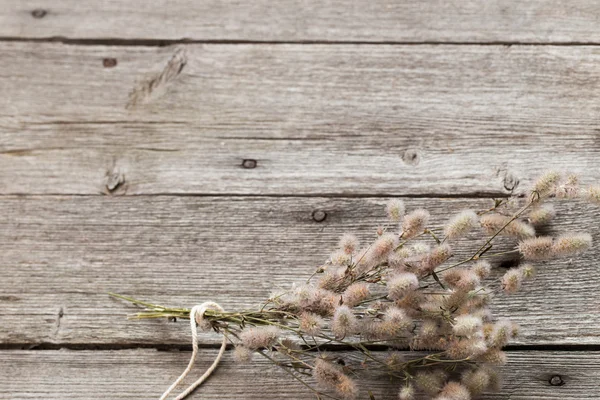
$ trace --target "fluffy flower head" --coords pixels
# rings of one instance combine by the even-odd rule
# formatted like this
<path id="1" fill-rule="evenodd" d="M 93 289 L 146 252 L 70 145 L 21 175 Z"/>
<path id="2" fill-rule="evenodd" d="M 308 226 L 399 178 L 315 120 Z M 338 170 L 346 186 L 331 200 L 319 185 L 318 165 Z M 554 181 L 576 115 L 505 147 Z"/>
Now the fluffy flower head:
<path id="1" fill-rule="evenodd" d="M 281 334 L 280 329 L 274 326 L 268 325 L 270 326 L 264 326 L 248 328 L 242 331 L 240 335 L 240 339 L 244 347 L 250 350 L 255 350 L 261 348 L 267 348 L 273 345 Z"/>
<path id="2" fill-rule="evenodd" d="M 444 228 L 444 232 L 445 236 L 449 239 L 455 239 L 463 236 L 472 229 L 478 224 L 478 216 L 474 211 L 470 210 L 465 210 L 451 218 Z"/>
<path id="3" fill-rule="evenodd" d="M 405 295 L 414 290 L 418 288 L 419 284 L 418 279 L 416 275 L 412 273 L 404 272 L 395 275 L 391 277 L 387 283 L 388 297 L 393 300 L 398 300 L 402 299 Z"/>
<path id="4" fill-rule="evenodd" d="M 399 222 L 404 215 L 405 211 L 405 206 L 403 201 L 398 199 L 392 199 L 387 203 L 386 210 L 388 218 L 393 222 Z"/>
<path id="5" fill-rule="evenodd" d="M 429 221 L 430 216 L 429 212 L 423 209 L 418 209 L 413 211 L 405 216 L 402 222 L 403 238 L 411 238 L 423 232 L 425 228 Z"/>

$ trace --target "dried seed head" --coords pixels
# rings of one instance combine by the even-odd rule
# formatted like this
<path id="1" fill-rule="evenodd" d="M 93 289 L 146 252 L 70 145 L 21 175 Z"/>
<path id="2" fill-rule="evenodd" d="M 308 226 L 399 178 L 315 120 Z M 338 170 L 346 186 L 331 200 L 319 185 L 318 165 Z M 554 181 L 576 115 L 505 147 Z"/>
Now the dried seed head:
<path id="1" fill-rule="evenodd" d="M 346 281 L 345 268 L 343 267 L 341 268 L 328 268 L 326 272 L 320 276 L 318 283 L 319 288 L 325 289 L 330 291 L 337 292 L 341 290 L 345 287 Z"/>
<path id="2" fill-rule="evenodd" d="M 415 376 L 415 383 L 418 388 L 422 391 L 431 396 L 438 394 L 442 388 L 447 378 L 446 374 L 443 371 L 438 370 L 434 371 L 418 371 Z"/>
<path id="3" fill-rule="evenodd" d="M 493 235 L 498 231 L 506 224 L 507 224 L 510 218 L 499 214 L 487 214 L 480 217 L 480 222 L 479 220 L 481 226 L 485 231 L 488 235 Z"/>
<path id="4" fill-rule="evenodd" d="M 578 176 L 572 174 L 567 177 L 565 182 L 556 186 L 554 190 L 554 193 L 557 198 L 570 199 L 576 198 L 580 196 L 579 180 Z"/>
<path id="5" fill-rule="evenodd" d="M 391 369 L 393 370 L 400 369 L 403 367 L 403 363 L 406 361 L 404 355 L 400 352 L 396 351 L 392 351 L 390 352 L 389 352 L 384 361 L 387 366 Z"/>
<path id="6" fill-rule="evenodd" d="M 350 264 L 351 262 L 351 255 L 347 253 L 343 250 L 336 250 L 331 254 L 330 259 L 331 264 L 338 266 L 345 266 Z"/>
<path id="7" fill-rule="evenodd" d="M 405 211 L 405 206 L 403 201 L 398 199 L 392 199 L 387 203 L 386 210 L 388 218 L 393 222 L 399 222 L 404 215 Z"/>
<path id="8" fill-rule="evenodd" d="M 324 326 L 325 322 L 319 315 L 313 313 L 305 312 L 300 315 L 299 324 L 299 329 L 303 332 L 311 336 L 315 336 L 320 334 L 323 326 Z"/>
<path id="9" fill-rule="evenodd" d="M 524 238 L 529 238 L 535 236 L 535 231 L 533 227 L 521 221 L 516 220 L 509 222 L 512 218 L 497 214 L 489 214 L 487 215 L 483 215 L 480 219 L 480 223 L 482 227 L 488 235 L 494 235 L 504 227 L 505 228 L 501 231 L 501 235 L 515 237 L 523 239 Z"/>
<path id="10" fill-rule="evenodd" d="M 420 242 L 422 243 L 417 243 L 413 244 L 412 249 L 412 255 L 415 256 L 423 255 L 430 252 L 431 248 L 428 244 L 424 243 Z"/>
<path id="11" fill-rule="evenodd" d="M 588 249 L 592 244 L 592 238 L 590 234 L 586 233 L 568 233 L 560 236 L 556 238 L 552 246 L 552 252 L 554 256 L 561 257 L 568 256 L 580 253 Z"/>
<path id="12" fill-rule="evenodd" d="M 600 185 L 592 185 L 594 186 L 590 186 L 585 190 L 584 195 L 585 199 L 593 203 L 600 205 Z"/>
<path id="13" fill-rule="evenodd" d="M 270 326 L 264 326 L 248 328 L 243 330 L 240 335 L 240 339 L 244 347 L 250 350 L 255 350 L 261 348 L 269 348 L 276 342 L 277 338 L 281 335 L 281 331 L 277 327 L 269 325 Z"/>
<path id="14" fill-rule="evenodd" d="M 502 380 L 501 376 L 498 371 L 489 367 L 482 367 L 485 369 L 489 376 L 489 382 L 487 390 L 488 390 L 496 392 L 500 391 L 502 387 Z"/>
<path id="15" fill-rule="evenodd" d="M 394 251 L 394 255 L 395 254 L 401 259 L 405 259 L 415 255 L 415 252 L 413 248 L 405 246 L 402 246 Z"/>
<path id="16" fill-rule="evenodd" d="M 375 266 L 375 262 L 370 255 L 370 247 L 362 249 L 358 251 L 354 258 L 357 270 L 357 272 L 365 272 L 369 270 Z"/>
<path id="17" fill-rule="evenodd" d="M 410 384 L 409 384 L 402 387 L 399 392 L 398 397 L 399 400 L 414 400 L 415 396 L 415 391 L 414 387 Z"/>
<path id="18" fill-rule="evenodd" d="M 500 350 L 495 348 L 491 348 L 486 352 L 482 354 L 477 359 L 482 362 L 494 365 L 502 365 L 506 364 L 507 360 L 506 353 Z"/>
<path id="19" fill-rule="evenodd" d="M 543 198 L 548 196 L 554 192 L 556 186 L 559 182 L 561 178 L 561 174 L 556 171 L 550 170 L 541 175 L 532 186 L 531 193 L 534 199 Z"/>
<path id="20" fill-rule="evenodd" d="M 298 351 L 302 350 L 302 347 L 296 342 L 288 338 L 282 338 L 284 339 L 280 339 L 279 343 L 280 345 L 277 349 L 278 352 L 283 352 L 290 353 L 293 351 Z"/>
<path id="21" fill-rule="evenodd" d="M 493 327 L 491 334 L 489 336 L 488 343 L 490 347 L 497 348 L 501 348 L 506 345 L 511 337 L 513 337 L 513 330 L 515 326 L 510 320 L 502 319 L 497 322 Z"/>
<path id="22" fill-rule="evenodd" d="M 466 387 L 461 384 L 457 382 L 448 382 L 443 388 L 439 395 L 450 400 L 470 400 L 471 396 L 469 391 Z"/>
<path id="23" fill-rule="evenodd" d="M 464 303 L 459 310 L 462 313 L 470 314 L 485 320 L 490 317 L 490 310 L 485 308 L 489 305 L 491 298 L 491 294 L 485 287 L 481 288 L 481 287 L 474 290 L 468 292 L 468 299 Z"/>
<path id="24" fill-rule="evenodd" d="M 422 323 L 418 335 L 419 337 L 425 339 L 430 339 L 438 336 L 439 332 L 439 328 L 438 324 L 435 320 L 429 319 L 425 319 Z"/>
<path id="25" fill-rule="evenodd" d="M 502 287 L 505 292 L 509 294 L 513 294 L 519 290 L 522 284 L 523 276 L 522 270 L 518 268 L 510 268 L 505 274 L 502 279 Z"/>
<path id="26" fill-rule="evenodd" d="M 406 239 L 411 238 L 423 232 L 429 220 L 430 216 L 429 212 L 423 209 L 417 209 L 403 217 L 402 226 L 403 233 L 402 237 Z"/>
<path id="27" fill-rule="evenodd" d="M 339 296 L 330 291 L 308 285 L 301 285 L 294 290 L 293 299 L 290 301 L 292 305 L 302 310 L 316 313 L 323 316 L 331 316 L 339 302 Z"/>
<path id="28" fill-rule="evenodd" d="M 445 227 L 444 232 L 445 236 L 449 239 L 455 239 L 463 236 L 476 226 L 478 223 L 478 216 L 474 211 L 470 210 L 465 210 L 452 217 L 449 221 Z"/>
<path id="29" fill-rule="evenodd" d="M 406 251 L 394 251 L 389 255 L 388 260 L 388 265 L 393 269 L 398 271 L 402 271 L 407 268 L 406 261 L 407 256 L 408 252 Z M 398 250 L 403 250 L 402 248 Z"/>
<path id="30" fill-rule="evenodd" d="M 469 391 L 473 396 L 477 396 L 481 394 L 485 391 L 488 386 L 490 382 L 490 376 L 486 368 L 477 368 L 479 369 L 465 371 L 462 375 L 461 382 L 466 386 Z"/>
<path id="31" fill-rule="evenodd" d="M 393 300 L 398 300 L 402 299 L 405 295 L 419 287 L 419 283 L 418 279 L 416 275 L 412 273 L 404 272 L 395 275 L 391 277 L 387 283 L 388 297 Z"/>
<path id="32" fill-rule="evenodd" d="M 514 237 L 521 239 L 530 238 L 535 236 L 535 230 L 532 226 L 528 224 L 518 220 L 514 220 L 508 224 L 502 233 L 504 235 Z"/>
<path id="33" fill-rule="evenodd" d="M 394 306 L 389 306 L 384 312 L 383 320 L 391 323 L 400 330 L 404 330 L 412 327 L 413 323 L 412 319 L 408 316 L 404 310 L 398 307 Z"/>
<path id="34" fill-rule="evenodd" d="M 531 211 L 528 217 L 531 224 L 535 226 L 545 225 L 549 223 L 556 215 L 555 210 L 552 204 L 542 204 Z"/>
<path id="35" fill-rule="evenodd" d="M 464 305 L 470 298 L 469 290 L 462 289 L 458 288 L 453 289 L 448 291 L 448 295 L 442 296 L 435 296 L 438 297 L 443 297 L 442 303 L 443 301 L 442 307 L 446 309 L 452 309 L 456 308 L 457 309 Z M 438 309 L 439 312 L 439 306 Z"/>
<path id="36" fill-rule="evenodd" d="M 520 252 L 526 260 L 536 261 L 545 260 L 551 259 L 553 255 L 552 249 L 553 245 L 553 241 L 551 237 L 541 236 L 543 237 L 538 237 L 524 240 L 519 243 L 518 248 Z"/>
<path id="37" fill-rule="evenodd" d="M 519 271 L 520 270 L 523 277 L 523 279 L 531 279 L 536 276 L 535 275 L 536 271 L 534 266 L 528 263 L 520 265 L 519 267 Z"/>
<path id="38" fill-rule="evenodd" d="M 442 264 L 452 256 L 452 251 L 451 247 L 447 244 L 443 244 L 435 247 L 433 249 L 430 253 L 423 257 L 421 265 L 421 272 L 426 274 L 432 271 L 437 267 Z"/>
<path id="39" fill-rule="evenodd" d="M 357 398 L 358 394 L 358 387 L 352 379 L 345 375 L 343 375 L 340 380 L 336 388 L 336 392 L 345 400 L 352 400 Z"/>
<path id="40" fill-rule="evenodd" d="M 234 349 L 233 354 L 234 360 L 241 363 L 245 363 L 250 361 L 252 357 L 253 352 L 247 348 L 241 345 L 237 345 Z"/>
<path id="41" fill-rule="evenodd" d="M 463 336 L 469 336 L 481 330 L 483 323 L 481 318 L 467 314 L 456 317 L 454 323 L 453 330 L 456 335 Z"/>
<path id="42" fill-rule="evenodd" d="M 334 334 L 337 339 L 341 339 L 351 335 L 357 332 L 358 324 L 356 317 L 348 306 L 342 305 L 337 308 L 334 313 L 333 318 L 331 322 L 331 330 Z"/>
<path id="43" fill-rule="evenodd" d="M 449 341 L 446 350 L 446 355 L 452 359 L 457 360 L 478 356 L 485 353 L 488 349 L 487 345 L 483 339 L 477 338 L 464 339 L 454 338 Z"/>
<path id="44" fill-rule="evenodd" d="M 491 271 L 491 265 L 488 261 L 484 260 L 479 260 L 469 269 L 481 280 L 482 280 L 488 277 Z"/>
<path id="45" fill-rule="evenodd" d="M 334 391 L 345 400 L 354 400 L 358 395 L 358 389 L 355 383 L 347 376 L 343 373 L 333 364 L 321 358 L 317 358 L 313 371 L 313 375 L 318 385 L 324 388 L 336 390 Z"/>
<path id="46" fill-rule="evenodd" d="M 461 291 L 470 291 L 474 289 L 480 284 L 480 280 L 478 275 L 471 270 L 463 268 L 455 268 L 444 272 L 442 279 L 452 288 Z"/>
<path id="47" fill-rule="evenodd" d="M 342 236 L 339 243 L 339 246 L 345 253 L 350 255 L 355 252 L 358 246 L 358 240 L 356 236 L 352 234 L 347 233 Z"/>
<path id="48" fill-rule="evenodd" d="M 385 233 L 376 240 L 370 248 L 366 256 L 372 263 L 377 263 L 386 259 L 389 255 L 395 248 L 398 244 L 398 239 L 397 235 L 390 233 Z"/>
<path id="49" fill-rule="evenodd" d="M 345 291 L 342 296 L 343 300 L 343 303 L 349 307 L 354 307 L 358 305 L 369 297 L 370 293 L 369 286 L 365 283 L 357 282 L 350 285 Z"/>

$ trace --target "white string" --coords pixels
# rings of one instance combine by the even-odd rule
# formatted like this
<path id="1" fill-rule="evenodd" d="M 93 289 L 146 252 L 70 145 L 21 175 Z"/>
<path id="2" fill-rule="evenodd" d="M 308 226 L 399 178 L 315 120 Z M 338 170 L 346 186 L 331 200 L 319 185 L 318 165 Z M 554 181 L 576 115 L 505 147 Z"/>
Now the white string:
<path id="1" fill-rule="evenodd" d="M 191 358 L 187 367 L 181 375 L 163 394 L 160 398 L 160 400 L 165 400 L 171 392 L 187 375 L 191 370 L 194 365 L 198 350 L 198 337 L 196 324 L 201 326 L 205 326 L 204 315 L 207 309 L 217 310 L 223 312 L 224 310 L 221 306 L 216 303 L 210 301 L 193 307 L 190 312 L 190 321 L 192 336 L 192 347 L 193 349 Z M 218 354 L 212 364 L 200 378 L 191 385 L 174 400 L 181 400 L 185 398 L 208 378 L 217 367 L 225 351 L 227 342 L 227 338 L 223 336 L 222 344 Z"/>

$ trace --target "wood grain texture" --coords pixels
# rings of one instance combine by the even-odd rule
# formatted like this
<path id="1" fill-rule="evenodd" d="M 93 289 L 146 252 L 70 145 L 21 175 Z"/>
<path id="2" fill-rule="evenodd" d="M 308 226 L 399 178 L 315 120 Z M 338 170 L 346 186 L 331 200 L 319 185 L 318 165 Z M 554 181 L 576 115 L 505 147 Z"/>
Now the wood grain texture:
<path id="1" fill-rule="evenodd" d="M 35 398 L 54 399 L 107 399 L 157 398 L 187 365 L 190 352 L 167 352 L 140 349 L 116 351 L 0 351 L 0 360 L 4 366 L 0 371 L 0 398 L 16 400 Z M 597 383 L 600 376 L 600 354 L 596 352 L 536 352 L 509 352 L 509 363 L 503 368 L 504 386 L 501 392 L 485 394 L 487 400 L 509 399 L 514 400 L 566 400 L 599 398 L 600 394 Z M 313 393 L 279 369 L 258 356 L 248 365 L 234 364 L 228 351 L 221 365 L 209 380 L 189 398 L 196 399 L 315 399 Z M 398 384 L 376 374 L 361 382 L 362 398 L 368 398 L 366 390 L 371 390 L 377 400 L 397 399 Z M 199 376 L 201 369 L 210 364 L 217 350 L 201 349 L 193 376 Z M 548 381 L 557 374 L 564 381 L 563 386 L 551 386 Z"/>
<path id="2" fill-rule="evenodd" d="M 526 183 L 549 166 L 574 171 L 589 180 L 600 181 L 600 142 L 599 107 L 597 89 L 600 73 L 600 49 L 596 47 L 464 46 L 194 45 L 167 48 L 84 46 L 38 43 L 1 43 L 0 82 L 4 94 L 0 99 L 0 194 L 157 194 L 432 195 L 503 194 Z M 119 63 L 113 69 L 102 66 L 104 57 L 115 57 Z"/>
<path id="3" fill-rule="evenodd" d="M 597 29 L 600 8 L 595 2 L 587 0 L 467 0 L 455 1 L 433 0 L 425 1 L 399 0 L 352 1 L 332 0 L 283 0 L 275 2 L 264 0 L 248 2 L 236 0 L 221 1 L 165 0 L 153 1 L 150 7 L 144 0 L 121 1 L 117 0 L 91 1 L 64 0 L 52 2 L 37 0 L 1 0 L 0 5 L 0 36 L 30 38 L 112 39 L 286 41 L 443 42 L 529 42 L 536 43 L 559 42 L 600 42 L 600 34 Z"/>
<path id="4" fill-rule="evenodd" d="M 83 196 L 1 196 L 0 257 L 3 278 L 0 288 L 0 341 L 7 345 L 49 344 L 56 345 L 189 345 L 188 324 L 184 322 L 152 321 L 130 321 L 125 318 L 137 309 L 122 301 L 110 299 L 105 292 L 112 291 L 171 306 L 190 306 L 209 300 L 217 301 L 229 310 L 258 306 L 274 290 L 289 288 L 292 283 L 304 281 L 335 247 L 343 232 L 356 232 L 364 243 L 373 238 L 375 227 L 385 222 L 383 207 L 385 199 L 362 199 L 223 197 L 126 196 L 118 197 Z M 521 292 L 510 297 L 498 296 L 494 301 L 494 312 L 499 316 L 509 317 L 521 325 L 522 334 L 513 344 L 533 345 L 600 344 L 600 271 L 598 263 L 600 252 L 597 247 L 580 257 L 540 264 L 538 277 Z M 557 203 L 560 218 L 552 229 L 539 232 L 550 234 L 574 230 L 588 231 L 596 238 L 600 237 L 600 229 L 597 223 L 598 207 Z M 493 202 L 483 199 L 442 199 L 406 199 L 408 208 L 425 207 L 431 211 L 435 227 L 439 227 L 453 213 L 466 208 L 485 209 Z M 315 210 L 325 211 L 326 219 L 318 224 L 311 216 Z M 459 245 L 475 250 L 479 242 L 471 239 Z M 498 267 L 491 282 L 494 287 L 505 270 Z M 218 338 L 207 334 L 202 343 L 218 343 Z M 496 251 L 511 249 L 509 242 L 501 242 Z M 457 261 L 470 255 L 465 250 L 457 253 Z"/>

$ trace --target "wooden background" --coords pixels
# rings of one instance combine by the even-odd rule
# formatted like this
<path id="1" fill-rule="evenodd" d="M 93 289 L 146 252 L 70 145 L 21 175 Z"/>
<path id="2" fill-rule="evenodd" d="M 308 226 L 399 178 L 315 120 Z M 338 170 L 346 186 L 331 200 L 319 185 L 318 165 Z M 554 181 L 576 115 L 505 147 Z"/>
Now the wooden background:
<path id="1" fill-rule="evenodd" d="M 104 294 L 111 290 L 172 305 L 192 305 L 211 299 L 230 309 L 255 305 L 275 289 L 305 277 L 325 258 L 342 232 L 353 231 L 366 238 L 383 218 L 382 205 L 392 196 L 404 197 L 409 207 L 427 206 L 438 221 L 465 207 L 481 207 L 526 185 L 546 167 L 578 172 L 586 182 L 600 182 L 600 4 L 591 0 L 282 0 L 278 1 L 168 0 L 0 0 L 0 399 L 123 399 L 156 398 L 183 369 L 190 355 L 188 324 L 163 321 L 126 321 L 133 308 Z M 527 292 L 496 301 L 495 313 L 513 317 L 523 328 L 522 336 L 510 346 L 504 391 L 487 399 L 600 399 L 600 249 L 577 259 L 548 263 Z M 239 369 L 227 354 L 222 366 L 193 399 L 310 399 L 310 392 L 267 364 Z M 599 208 L 560 204 L 558 230 L 583 229 L 600 239 Z M 215 355 L 219 337 L 203 336 L 202 367 Z M 384 381 L 371 386 L 378 399 L 394 399 L 394 388 Z"/>

